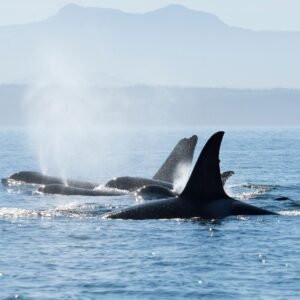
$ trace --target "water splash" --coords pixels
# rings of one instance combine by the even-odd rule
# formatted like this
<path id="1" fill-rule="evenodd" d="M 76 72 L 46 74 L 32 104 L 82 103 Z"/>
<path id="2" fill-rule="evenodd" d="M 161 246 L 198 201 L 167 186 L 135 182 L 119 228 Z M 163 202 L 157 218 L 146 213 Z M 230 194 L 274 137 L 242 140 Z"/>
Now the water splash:
<path id="1" fill-rule="evenodd" d="M 184 164 L 179 164 L 175 172 L 174 177 L 174 191 L 175 191 L 179 194 L 182 192 L 189 178 L 189 175 L 191 171 L 191 166 L 190 164 L 182 163 Z"/>
<path id="2" fill-rule="evenodd" d="M 278 212 L 282 215 L 287 216 L 300 216 L 300 210 L 290 210 L 288 211 L 282 211 Z"/>
<path id="3" fill-rule="evenodd" d="M 28 133 L 33 149 L 37 156 L 41 172 L 48 175 L 51 169 L 56 174 L 65 179 L 68 174 L 75 168 L 89 167 L 96 159 L 99 146 L 99 142 L 93 134 L 89 135 L 87 133 L 98 127 L 101 116 L 97 114 L 100 111 L 101 101 L 97 101 L 96 97 L 86 81 L 77 63 L 71 62 L 70 58 L 54 52 L 47 55 L 40 64 L 42 66 L 39 78 L 33 86 L 29 90 L 24 102 L 24 109 L 29 130 Z"/>
<path id="4" fill-rule="evenodd" d="M 229 195 L 238 199 L 242 200 L 246 200 L 255 199 L 275 189 L 278 186 L 272 185 L 257 184 L 247 183 L 241 183 L 243 184 L 226 185 L 225 188 Z"/>

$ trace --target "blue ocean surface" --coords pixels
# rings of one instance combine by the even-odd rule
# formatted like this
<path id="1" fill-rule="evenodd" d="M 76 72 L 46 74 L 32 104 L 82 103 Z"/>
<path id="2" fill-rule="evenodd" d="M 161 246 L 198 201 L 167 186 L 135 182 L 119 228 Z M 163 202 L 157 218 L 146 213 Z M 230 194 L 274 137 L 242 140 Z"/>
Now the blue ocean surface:
<path id="1" fill-rule="evenodd" d="M 101 219 L 101 215 L 107 212 L 137 204 L 133 194 L 116 197 L 95 197 L 44 195 L 36 192 L 38 186 L 28 185 L 0 185 L 0 299 L 300 299 L 300 129 L 227 129 L 220 153 L 222 171 L 232 170 L 236 173 L 226 184 L 226 191 L 234 198 L 280 213 L 280 216 L 236 216 L 218 220 L 146 220 L 142 221 Z M 164 128 L 153 130 L 123 130 L 111 139 L 103 138 L 103 147 L 98 148 L 96 157 L 73 156 L 60 158 L 68 162 L 66 171 L 48 168 L 48 175 L 66 175 L 71 178 L 94 181 L 102 184 L 114 177 L 124 175 L 152 177 L 179 139 L 196 134 L 200 137 L 195 153 L 194 162 L 208 137 L 215 131 L 205 128 Z M 4 178 L 21 170 L 43 170 L 41 159 L 24 130 L 4 129 L 0 131 L 0 177 Z M 277 197 L 288 197 L 288 200 L 277 201 Z M 74 145 L 74 149 L 79 149 L 81 145 Z"/>

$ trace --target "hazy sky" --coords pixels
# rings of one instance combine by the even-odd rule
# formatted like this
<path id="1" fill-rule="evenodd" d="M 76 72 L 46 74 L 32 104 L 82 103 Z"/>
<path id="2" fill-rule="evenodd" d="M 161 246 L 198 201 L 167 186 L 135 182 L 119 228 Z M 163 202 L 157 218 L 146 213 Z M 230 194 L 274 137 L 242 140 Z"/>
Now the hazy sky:
<path id="1" fill-rule="evenodd" d="M 181 4 L 193 9 L 210 12 L 220 17 L 227 24 L 247 28 L 261 30 L 300 30 L 300 0 L 202 0 L 107 0 L 33 0 L 0 0 L 0 25 L 25 23 L 42 20 L 56 13 L 60 8 L 69 3 L 76 3 L 83 6 L 93 6 L 117 8 L 125 11 L 136 12 L 143 12 L 165 6 L 173 3 L 177 4 Z"/>

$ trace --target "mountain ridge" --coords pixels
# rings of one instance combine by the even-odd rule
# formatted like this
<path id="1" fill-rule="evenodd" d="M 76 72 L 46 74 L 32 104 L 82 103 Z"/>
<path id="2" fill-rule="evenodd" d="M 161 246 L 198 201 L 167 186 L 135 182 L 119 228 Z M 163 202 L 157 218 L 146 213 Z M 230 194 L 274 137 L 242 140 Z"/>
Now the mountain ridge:
<path id="1" fill-rule="evenodd" d="M 62 70 L 68 76 L 73 76 L 75 71 L 92 85 L 109 85 L 110 79 L 116 78 L 118 82 L 127 82 L 131 85 L 137 84 L 175 86 L 201 86 L 239 88 L 270 88 L 274 87 L 293 88 L 300 88 L 300 77 L 298 73 L 300 66 L 298 55 L 300 51 L 300 32 L 255 31 L 229 26 L 212 14 L 192 10 L 180 5 L 173 5 L 145 13 L 140 14 L 126 13 L 115 9 L 83 7 L 69 4 L 53 16 L 44 21 L 22 25 L 15 25 L 11 27 L 0 27 L 0 39 L 3 45 L 0 49 L 0 83 L 33 83 L 37 79 L 49 76 L 49 65 L 57 73 Z M 59 78 L 58 74 L 54 74 L 53 78 Z"/>

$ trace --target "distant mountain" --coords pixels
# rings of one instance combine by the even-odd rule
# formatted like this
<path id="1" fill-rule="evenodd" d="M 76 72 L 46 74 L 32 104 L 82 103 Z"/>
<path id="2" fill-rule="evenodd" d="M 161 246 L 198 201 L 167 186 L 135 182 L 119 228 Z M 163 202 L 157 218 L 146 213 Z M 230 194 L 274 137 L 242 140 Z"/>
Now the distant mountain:
<path id="1" fill-rule="evenodd" d="M 42 80 L 75 82 L 103 86 L 119 86 L 139 84 L 247 88 L 264 88 L 277 87 L 300 88 L 300 71 L 300 32 L 282 32 L 254 31 L 228 26 L 214 15 L 189 9 L 178 5 L 173 5 L 143 14 L 134 14 L 112 9 L 86 8 L 71 4 L 66 6 L 55 15 L 45 21 L 31 24 L 0 27 L 0 83 L 30 83 Z"/>

